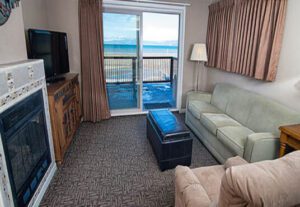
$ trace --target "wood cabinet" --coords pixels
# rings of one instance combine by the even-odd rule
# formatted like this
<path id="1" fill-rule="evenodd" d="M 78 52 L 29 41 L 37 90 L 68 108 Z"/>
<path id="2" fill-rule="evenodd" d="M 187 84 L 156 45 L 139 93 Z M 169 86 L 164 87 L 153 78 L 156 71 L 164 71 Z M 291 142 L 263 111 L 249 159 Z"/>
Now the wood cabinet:
<path id="1" fill-rule="evenodd" d="M 78 79 L 78 74 L 66 74 L 66 79 L 49 85 L 47 87 L 49 103 L 49 107 L 51 119 L 52 131 L 53 139 L 55 154 L 55 158 L 58 163 L 60 163 L 63 161 L 64 155 L 70 144 L 80 124 L 81 116 L 80 93 L 80 89 Z"/>

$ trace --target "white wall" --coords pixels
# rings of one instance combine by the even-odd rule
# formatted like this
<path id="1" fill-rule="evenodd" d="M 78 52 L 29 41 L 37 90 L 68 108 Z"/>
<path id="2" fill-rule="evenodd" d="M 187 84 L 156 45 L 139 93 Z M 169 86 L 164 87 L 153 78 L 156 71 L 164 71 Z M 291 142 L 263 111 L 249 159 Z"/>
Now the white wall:
<path id="1" fill-rule="evenodd" d="M 207 80 L 207 88 L 211 91 L 217 82 L 228 82 L 270 97 L 275 99 L 282 103 L 300 111 L 300 96 L 300 69 L 298 69 L 298 60 L 300 56 L 300 43 L 299 39 L 300 35 L 300 28 L 297 21 L 300 19 L 300 14 L 297 10 L 300 6 L 300 1 L 296 0 L 289 0 L 283 45 L 278 69 L 278 73 L 276 81 L 271 83 L 259 81 L 238 75 L 221 71 L 214 69 L 208 69 Z M 31 27 L 38 24 L 40 29 L 46 20 L 37 22 L 36 19 L 39 16 L 47 16 L 47 29 L 62 31 L 68 33 L 69 43 L 70 71 L 80 73 L 80 50 L 79 31 L 78 8 L 78 0 L 23 0 L 24 9 L 35 14 L 24 13 L 25 28 Z M 194 79 L 194 63 L 189 61 L 192 44 L 198 42 L 205 42 L 206 38 L 208 11 L 208 5 L 216 0 L 189 0 L 184 1 L 193 5 L 191 7 L 187 7 L 186 22 L 185 47 L 184 64 L 183 89 L 183 101 L 182 106 L 184 107 L 186 98 L 185 93 L 193 89 Z M 46 12 L 34 12 L 38 6 L 43 8 L 46 3 Z M 33 2 L 39 2 L 34 9 L 30 10 L 27 6 Z M 182 0 L 168 0 L 175 2 L 183 2 Z M 7 42 L 0 38 L 0 41 Z M 21 51 L 25 51 L 23 48 Z"/>
<path id="2" fill-rule="evenodd" d="M 74 73 L 81 73 L 80 41 L 79 30 L 78 4 L 78 0 L 47 0 L 47 11 L 48 25 L 50 30 L 65 32 L 67 33 L 68 37 L 69 60 L 70 64 L 70 71 Z"/>
<path id="3" fill-rule="evenodd" d="M 194 43 L 205 43 L 206 41 L 207 24 L 208 18 L 208 7 L 210 3 L 210 0 L 203 1 L 195 0 L 191 2 L 192 6 L 187 8 L 186 28 L 185 49 L 184 75 L 183 78 L 183 95 L 182 108 L 185 108 L 186 100 L 186 96 L 185 94 L 189 91 L 193 90 L 194 86 L 195 79 L 194 68 L 196 63 L 189 60 L 190 58 L 192 47 Z"/>
<path id="4" fill-rule="evenodd" d="M 71 72 L 81 73 L 80 48 L 79 23 L 78 14 L 78 0 L 43 0 L 46 2 L 47 28 L 53 30 L 67 32 L 69 44 L 69 50 L 70 68 Z M 186 8 L 186 23 L 185 46 L 184 65 L 183 88 L 183 94 L 193 89 L 194 77 L 194 63 L 189 61 L 190 51 L 191 53 L 192 44 L 198 42 L 205 42 L 206 37 L 206 33 L 208 13 L 208 6 L 212 0 L 188 0 L 184 1 L 193 5 Z M 30 4 L 35 1 L 38 2 L 42 0 L 23 0 L 26 7 L 23 8 L 27 11 L 24 15 L 24 20 L 27 29 L 35 20 L 34 19 L 41 15 L 38 14 L 29 14 L 28 12 L 36 10 L 37 6 Z M 185 95 L 183 95 L 183 106 L 185 106 Z M 182 2 L 182 0 L 168 0 L 175 2 Z M 29 9 L 29 7 L 34 7 L 34 9 Z"/>
<path id="5" fill-rule="evenodd" d="M 13 9 L 9 19 L 8 20 L 4 25 L 0 26 L 0 64 L 2 64 L 19 61 L 25 60 L 27 59 L 26 42 L 25 44 L 24 27 L 22 13 L 22 6 L 20 3 L 20 6 Z"/>
<path id="6" fill-rule="evenodd" d="M 48 24 L 47 9 L 46 0 L 22 0 L 22 4 L 23 16 L 25 30 L 30 29 L 28 28 L 39 29 L 43 29 L 47 30 L 48 28 Z"/>
<path id="7" fill-rule="evenodd" d="M 283 104 L 300 112 L 300 66 L 299 62 L 300 58 L 300 29 L 299 24 L 300 14 L 299 10 L 300 6 L 300 0 L 289 0 L 288 5 L 285 28 L 283 41 L 277 77 L 275 82 L 267 82 L 259 81 L 239 75 L 225 72 L 214 69 L 209 69 L 207 80 L 210 91 L 217 82 L 227 82 L 258 93 L 272 98 Z"/>
<path id="8" fill-rule="evenodd" d="M 182 104 L 182 108 L 185 108 L 186 100 L 186 92 L 193 90 L 194 86 L 194 82 L 195 78 L 194 69 L 196 63 L 189 60 L 193 44 L 196 43 L 205 43 L 206 41 L 207 24 L 208 18 L 208 7 L 212 0 L 189 0 L 185 1 L 179 0 L 170 0 L 168 1 L 190 3 L 191 6 L 186 7 L 186 14 L 185 37 L 185 49 L 184 47 L 185 52 L 184 56 L 183 83 L 183 88 Z"/>
<path id="9" fill-rule="evenodd" d="M 70 72 L 77 73 L 81 74 L 80 59 L 80 47 L 78 15 L 78 0 L 23 0 L 23 13 L 24 19 L 25 29 L 31 28 L 58 31 L 67 33 L 68 37 L 69 60 L 70 64 Z"/>

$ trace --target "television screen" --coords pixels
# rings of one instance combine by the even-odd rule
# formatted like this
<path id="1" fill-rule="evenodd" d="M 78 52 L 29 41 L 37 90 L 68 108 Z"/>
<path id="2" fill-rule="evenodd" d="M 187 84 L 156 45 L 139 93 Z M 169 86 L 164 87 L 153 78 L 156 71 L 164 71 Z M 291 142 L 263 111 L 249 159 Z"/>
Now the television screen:
<path id="1" fill-rule="evenodd" d="M 33 59 L 43 59 L 44 61 L 45 70 L 46 78 L 49 79 L 53 78 L 56 76 L 69 72 L 68 48 L 67 41 L 67 37 L 66 33 L 48 31 L 44 30 L 40 30 L 28 29 L 29 47 L 29 57 Z"/>

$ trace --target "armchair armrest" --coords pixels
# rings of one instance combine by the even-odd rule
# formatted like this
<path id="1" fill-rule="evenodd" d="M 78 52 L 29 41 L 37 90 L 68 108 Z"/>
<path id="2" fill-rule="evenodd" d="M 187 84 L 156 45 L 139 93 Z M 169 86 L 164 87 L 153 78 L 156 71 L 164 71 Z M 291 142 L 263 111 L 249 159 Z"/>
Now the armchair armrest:
<path id="1" fill-rule="evenodd" d="M 228 168 L 235 166 L 244 165 L 244 164 L 248 164 L 248 162 L 239 156 L 235 156 L 237 157 L 234 157 L 227 159 L 224 165 L 225 171 Z"/>
<path id="2" fill-rule="evenodd" d="M 192 100 L 196 100 L 203 101 L 209 103 L 211 102 L 212 94 L 207 92 L 197 91 L 192 91 L 187 93 L 187 97 L 186 106 L 188 106 L 189 101 Z"/>
<path id="3" fill-rule="evenodd" d="M 279 145 L 279 138 L 273 134 L 271 133 L 255 133 L 249 135 L 246 142 L 244 154 L 244 159 L 245 159 L 249 162 L 255 162 L 265 160 L 270 160 L 274 159 L 278 157 Z"/>
<path id="4" fill-rule="evenodd" d="M 198 179 L 190 169 L 190 168 L 183 166 L 177 166 L 175 170 L 175 207 L 187 207 L 204 206 L 208 206 L 211 202 L 206 192 L 200 183 Z"/>

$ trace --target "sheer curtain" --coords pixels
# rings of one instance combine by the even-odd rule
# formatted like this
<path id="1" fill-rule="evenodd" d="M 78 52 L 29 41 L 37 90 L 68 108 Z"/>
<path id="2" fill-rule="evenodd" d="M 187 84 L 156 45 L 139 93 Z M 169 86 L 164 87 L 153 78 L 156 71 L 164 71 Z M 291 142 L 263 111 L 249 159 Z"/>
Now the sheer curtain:
<path id="1" fill-rule="evenodd" d="M 207 35 L 207 39 L 208 59 L 207 66 L 252 77 L 259 80 L 274 81 L 276 77 L 277 69 L 281 47 L 287 4 L 287 0 L 224 0 L 209 6 L 209 15 Z"/>
<path id="2" fill-rule="evenodd" d="M 108 103 L 105 78 L 104 67 L 103 31 L 102 26 L 102 0 L 79 0 L 79 8 L 80 30 L 81 58 L 81 68 L 82 86 L 83 108 L 83 115 L 84 121 L 96 122 L 101 120 L 110 118 L 110 113 Z"/>

